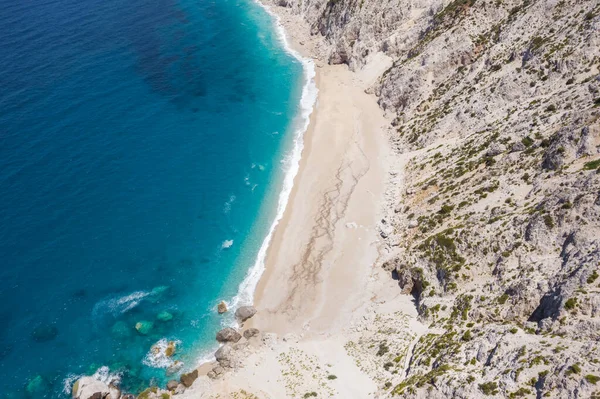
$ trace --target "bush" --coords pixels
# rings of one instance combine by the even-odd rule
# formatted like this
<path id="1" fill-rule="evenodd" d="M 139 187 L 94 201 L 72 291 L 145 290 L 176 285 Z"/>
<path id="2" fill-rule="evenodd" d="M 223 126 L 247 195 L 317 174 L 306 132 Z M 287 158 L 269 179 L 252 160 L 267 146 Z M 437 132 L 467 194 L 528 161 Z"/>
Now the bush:
<path id="1" fill-rule="evenodd" d="M 447 215 L 451 213 L 451 211 L 455 208 L 453 207 L 455 206 L 446 204 L 444 205 L 443 205 L 438 213 L 442 215 Z"/>
<path id="2" fill-rule="evenodd" d="M 337 379 L 337 376 L 332 374 L 331 374 L 327 376 L 328 380 L 333 380 Z"/>
<path id="3" fill-rule="evenodd" d="M 577 374 L 578 374 L 581 372 L 581 368 L 579 364 L 576 363 L 576 364 L 571 365 L 567 370 L 566 375 Z"/>
<path id="4" fill-rule="evenodd" d="M 498 392 L 497 387 L 498 389 L 498 384 L 495 382 L 486 382 L 488 383 L 479 384 L 479 389 L 486 395 L 496 395 Z"/>
<path id="5" fill-rule="evenodd" d="M 589 374 L 585 376 L 585 380 L 590 383 L 595 385 L 599 380 L 600 382 L 600 377 L 593 375 Z"/>
<path id="6" fill-rule="evenodd" d="M 544 216 L 544 222 L 547 227 L 551 229 L 555 226 L 552 216 L 547 214 L 547 215 Z"/>
<path id="7" fill-rule="evenodd" d="M 577 303 L 577 298 L 571 298 L 567 300 L 564 305 L 565 309 L 570 310 L 574 309 L 576 307 Z"/>
<path id="8" fill-rule="evenodd" d="M 594 270 L 592 274 L 587 278 L 587 282 L 588 284 L 592 284 L 599 276 L 596 270 Z"/>
<path id="9" fill-rule="evenodd" d="M 509 297 L 509 295 L 505 293 L 498 298 L 498 303 L 500 304 L 502 304 L 506 303 L 506 302 Z"/>
<path id="10" fill-rule="evenodd" d="M 389 347 L 388 347 L 386 342 L 384 341 L 379 344 L 378 352 L 375 354 L 378 356 L 382 356 L 387 353 L 389 352 Z"/>
<path id="11" fill-rule="evenodd" d="M 584 163 L 583 169 L 586 170 L 590 170 L 597 169 L 599 166 L 600 168 L 600 159 L 597 160 Z"/>
<path id="12" fill-rule="evenodd" d="M 461 339 L 464 341 L 470 341 L 472 339 L 472 335 L 470 330 L 466 330 Z"/>
<path id="13" fill-rule="evenodd" d="M 305 393 L 303 397 L 304 398 L 317 397 L 317 393 L 315 392 L 307 392 L 309 393 Z"/>
<path id="14" fill-rule="evenodd" d="M 534 142 L 533 138 L 532 140 L 528 135 L 521 140 L 522 144 L 526 146 L 527 147 L 531 146 Z"/>

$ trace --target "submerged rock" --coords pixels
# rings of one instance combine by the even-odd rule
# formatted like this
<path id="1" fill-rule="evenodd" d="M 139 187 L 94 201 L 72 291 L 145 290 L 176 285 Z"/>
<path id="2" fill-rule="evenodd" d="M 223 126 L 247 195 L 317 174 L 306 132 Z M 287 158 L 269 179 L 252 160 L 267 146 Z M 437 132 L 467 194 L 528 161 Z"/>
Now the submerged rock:
<path id="1" fill-rule="evenodd" d="M 171 375 L 175 374 L 180 371 L 184 364 L 184 363 L 178 360 L 176 360 L 167 368 L 166 373 L 167 375 Z"/>
<path id="2" fill-rule="evenodd" d="M 242 306 L 236 310 L 235 315 L 241 322 L 243 322 L 252 317 L 257 313 L 257 309 L 252 306 Z"/>
<path id="3" fill-rule="evenodd" d="M 121 338 L 128 337 L 131 335 L 132 331 L 130 327 L 123 321 L 118 321 L 112 326 L 111 330 L 111 334 L 116 337 Z"/>
<path id="4" fill-rule="evenodd" d="M 180 378 L 180 382 L 187 388 L 189 388 L 198 377 L 198 370 L 196 369 L 189 373 L 183 374 L 182 374 Z"/>
<path id="5" fill-rule="evenodd" d="M 161 300 L 163 295 L 168 291 L 169 287 L 167 286 L 159 286 L 152 289 L 148 298 L 148 300 L 152 303 L 157 303 Z"/>
<path id="6" fill-rule="evenodd" d="M 26 387 L 27 394 L 34 398 L 38 397 L 42 397 L 48 392 L 49 386 L 45 379 L 41 375 L 37 375 L 29 381 Z"/>
<path id="7" fill-rule="evenodd" d="M 217 310 L 219 314 L 222 314 L 227 312 L 228 310 L 226 303 L 223 301 L 221 301 L 218 305 Z"/>
<path id="8" fill-rule="evenodd" d="M 222 343 L 229 342 L 238 342 L 241 338 L 242 336 L 234 329 L 229 327 L 221 330 L 216 334 L 216 339 L 217 341 Z"/>
<path id="9" fill-rule="evenodd" d="M 149 321 L 141 321 L 136 323 L 135 328 L 138 332 L 139 333 L 143 335 L 146 335 L 153 329 L 154 323 Z"/>
<path id="10" fill-rule="evenodd" d="M 160 321 L 166 322 L 171 320 L 173 319 L 173 315 L 170 312 L 166 311 L 162 311 L 157 315 L 157 319 Z"/>
<path id="11" fill-rule="evenodd" d="M 58 334 L 58 330 L 55 325 L 49 324 L 42 324 L 34 328 L 31 335 L 32 339 L 37 342 L 46 342 L 55 339 Z"/>
<path id="12" fill-rule="evenodd" d="M 176 345 L 175 341 L 169 341 L 168 345 L 165 351 L 165 355 L 168 357 L 172 357 L 176 350 Z"/>

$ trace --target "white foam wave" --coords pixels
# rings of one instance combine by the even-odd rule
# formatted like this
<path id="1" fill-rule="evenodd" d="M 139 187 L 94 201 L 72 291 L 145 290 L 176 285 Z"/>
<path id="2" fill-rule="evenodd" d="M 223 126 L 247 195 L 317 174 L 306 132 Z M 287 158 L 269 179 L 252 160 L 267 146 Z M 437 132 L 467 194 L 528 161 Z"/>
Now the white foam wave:
<path id="1" fill-rule="evenodd" d="M 97 303 L 94 307 L 92 312 L 94 317 L 104 313 L 119 314 L 124 313 L 136 307 L 144 299 L 152 294 L 152 292 L 141 291 L 137 291 L 125 296 L 104 300 Z"/>
<path id="2" fill-rule="evenodd" d="M 167 355 L 167 349 L 170 345 L 174 345 L 175 348 L 181 345 L 181 341 L 177 340 L 170 341 L 165 338 L 163 338 L 154 344 L 146 355 L 142 362 L 146 365 L 150 367 L 157 368 L 168 368 L 174 366 L 180 365 L 181 368 L 184 364 L 179 361 L 174 359 L 170 356 Z"/>
<path id="3" fill-rule="evenodd" d="M 292 124 L 297 127 L 294 133 L 293 148 L 283 161 L 283 167 L 285 171 L 283 186 L 278 199 L 277 209 L 275 218 L 266 236 L 263 241 L 254 264 L 248 271 L 244 279 L 239 286 L 237 295 L 230 301 L 232 308 L 253 303 L 254 293 L 259 280 L 265 269 L 265 262 L 267 251 L 275 230 L 283 215 L 293 187 L 294 180 L 298 172 L 300 160 L 304 145 L 303 136 L 309 125 L 311 115 L 317 99 L 318 90 L 315 83 L 315 63 L 310 59 L 302 57 L 299 53 L 290 47 L 285 31 L 279 17 L 271 11 L 269 7 L 256 0 L 257 4 L 263 8 L 272 18 L 279 39 L 285 50 L 302 64 L 304 81 L 300 102 L 300 109 Z"/>
<path id="4" fill-rule="evenodd" d="M 115 372 L 111 373 L 109 367 L 105 366 L 101 366 L 92 376 L 93 378 L 104 383 L 108 384 L 112 384 L 117 386 L 121 383 L 122 373 L 120 372 Z M 81 378 L 85 376 L 84 374 L 68 374 L 66 378 L 63 381 L 63 393 L 70 395 L 72 392 L 72 388 L 74 383 Z"/>
<path id="5" fill-rule="evenodd" d="M 233 245 L 234 241 L 232 240 L 226 240 L 222 242 L 221 249 L 225 249 L 229 248 Z"/>
<path id="6" fill-rule="evenodd" d="M 229 199 L 224 205 L 223 211 L 226 215 L 227 214 L 231 211 L 232 205 L 235 201 L 236 200 L 236 196 L 234 195 L 230 195 Z"/>

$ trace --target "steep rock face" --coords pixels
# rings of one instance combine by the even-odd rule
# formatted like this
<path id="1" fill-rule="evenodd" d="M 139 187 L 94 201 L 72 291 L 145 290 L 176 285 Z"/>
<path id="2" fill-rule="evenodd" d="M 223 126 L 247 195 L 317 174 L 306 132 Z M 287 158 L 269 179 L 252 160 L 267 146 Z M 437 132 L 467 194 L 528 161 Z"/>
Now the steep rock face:
<path id="1" fill-rule="evenodd" d="M 599 369 L 600 233 L 600 4 L 591 0 L 507 0 L 503 1 L 457 0 L 378 1 L 372 0 L 286 0 L 285 6 L 308 21 L 314 35 L 322 36 L 321 57 L 331 63 L 345 63 L 356 72 L 373 60 L 376 53 L 383 52 L 395 62 L 369 89 L 378 96 L 379 105 L 394 119 L 390 138 L 396 150 L 409 158 L 390 175 L 389 210 L 381 236 L 385 239 L 386 261 L 381 265 L 397 280 L 402 291 L 415 297 L 420 319 L 428 323 L 432 332 L 417 339 L 404 373 L 393 374 L 381 388 L 380 395 L 441 398 L 454 397 L 590 397 L 595 393 Z"/>

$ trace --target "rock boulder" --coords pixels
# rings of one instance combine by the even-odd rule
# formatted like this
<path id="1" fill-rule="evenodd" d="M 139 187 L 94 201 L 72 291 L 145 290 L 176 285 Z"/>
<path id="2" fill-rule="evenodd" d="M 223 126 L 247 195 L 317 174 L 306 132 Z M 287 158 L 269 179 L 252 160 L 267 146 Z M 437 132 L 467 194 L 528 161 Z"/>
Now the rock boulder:
<path id="1" fill-rule="evenodd" d="M 259 335 L 259 330 L 255 328 L 249 328 L 243 332 L 243 335 L 245 339 L 249 339 L 251 338 Z"/>
<path id="2" fill-rule="evenodd" d="M 242 336 L 234 329 L 229 327 L 221 330 L 216 334 L 216 339 L 217 341 L 222 343 L 231 342 L 238 342 L 241 338 Z"/>
<path id="3" fill-rule="evenodd" d="M 197 379 L 199 374 L 197 369 L 196 369 L 189 373 L 183 374 L 182 374 L 180 378 L 180 382 L 187 388 L 191 386 L 196 379 Z"/>
<path id="4" fill-rule="evenodd" d="M 255 315 L 257 312 L 256 308 L 252 306 L 242 306 L 236 310 L 235 315 L 241 322 L 244 322 Z"/>
<path id="5" fill-rule="evenodd" d="M 81 378 L 73 384 L 72 394 L 74 399 L 119 399 L 121 395 L 120 391 L 116 387 L 107 384 L 92 377 L 87 376 Z"/>

